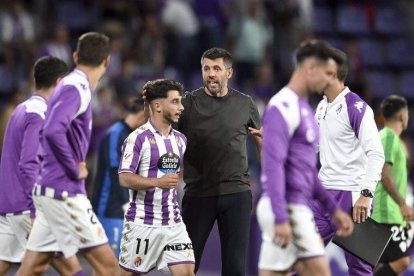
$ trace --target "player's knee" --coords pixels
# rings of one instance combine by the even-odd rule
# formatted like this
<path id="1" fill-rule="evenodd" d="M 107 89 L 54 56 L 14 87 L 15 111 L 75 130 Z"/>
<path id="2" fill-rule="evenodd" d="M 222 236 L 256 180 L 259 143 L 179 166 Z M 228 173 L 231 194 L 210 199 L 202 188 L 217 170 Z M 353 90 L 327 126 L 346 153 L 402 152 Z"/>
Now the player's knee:
<path id="1" fill-rule="evenodd" d="M 114 274 L 110 274 L 115 276 L 115 271 L 117 270 L 117 262 L 116 258 L 107 258 L 109 259 L 105 261 L 104 266 L 104 271 L 112 271 Z"/>
<path id="2" fill-rule="evenodd" d="M 16 274 L 18 276 L 29 276 L 38 275 L 42 275 L 46 273 L 48 269 L 48 265 L 47 264 L 45 265 L 39 265 L 28 268 L 29 267 L 21 267 Z"/>
<path id="3" fill-rule="evenodd" d="M 406 256 L 408 257 L 404 257 L 394 262 L 393 262 L 392 266 L 394 271 L 397 271 L 395 272 L 400 273 L 404 271 L 409 268 L 410 262 L 410 257 Z"/>

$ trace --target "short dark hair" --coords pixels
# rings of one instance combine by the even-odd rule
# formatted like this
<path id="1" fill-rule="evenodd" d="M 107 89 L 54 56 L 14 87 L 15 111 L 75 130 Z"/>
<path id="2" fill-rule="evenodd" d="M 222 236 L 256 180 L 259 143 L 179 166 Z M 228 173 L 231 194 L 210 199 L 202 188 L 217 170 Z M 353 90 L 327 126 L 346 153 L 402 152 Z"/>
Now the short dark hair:
<path id="1" fill-rule="evenodd" d="M 333 53 L 332 57 L 335 61 L 337 64 L 338 69 L 337 70 L 337 77 L 340 81 L 344 82 L 345 81 L 348 74 L 349 68 L 348 59 L 346 53 L 336 48 L 332 48 Z"/>
<path id="2" fill-rule="evenodd" d="M 213 60 L 220 58 L 223 58 L 223 62 L 227 68 L 232 67 L 232 55 L 226 50 L 222 48 L 210 48 L 204 52 L 201 58 L 201 64 L 204 58 L 207 58 Z"/>
<path id="3" fill-rule="evenodd" d="M 99 66 L 109 55 L 110 51 L 109 44 L 109 38 L 105 34 L 94 32 L 89 32 L 80 36 L 77 43 L 77 50 L 76 48 L 78 58 L 77 62 L 79 64 L 88 66 L 95 67 Z"/>
<path id="4" fill-rule="evenodd" d="M 333 58 L 334 53 L 333 55 L 332 47 L 326 42 L 319 40 L 309 40 L 301 43 L 299 47 L 296 50 L 295 59 L 296 57 L 296 62 L 297 64 L 301 64 L 302 62 L 308 58 L 313 57 L 318 59 L 322 61 L 326 61 L 331 58 Z"/>
<path id="5" fill-rule="evenodd" d="M 383 115 L 386 120 L 393 118 L 399 111 L 407 107 L 408 107 L 407 101 L 405 98 L 398 95 L 390 95 L 383 100 L 381 104 L 381 111 Z"/>
<path id="6" fill-rule="evenodd" d="M 43 89 L 53 87 L 57 79 L 65 76 L 68 72 L 68 67 L 66 63 L 62 60 L 58 58 L 50 56 L 40 57 L 35 63 L 34 66 L 33 71 L 35 82 L 35 89 Z"/>
<path id="7" fill-rule="evenodd" d="M 168 91 L 172 90 L 176 90 L 179 91 L 180 95 L 182 95 L 183 87 L 183 85 L 179 82 L 174 80 L 166 79 L 158 79 L 153 81 L 145 83 L 145 88 L 143 92 L 143 96 L 147 102 L 151 102 L 156 99 L 165 98 L 169 97 L 168 96 Z"/>
<path id="8" fill-rule="evenodd" d="M 126 109 L 128 113 L 135 114 L 139 113 L 139 112 L 144 110 L 144 99 L 143 101 L 142 97 L 135 97 L 131 99 L 130 99 L 128 103 L 127 104 Z"/>

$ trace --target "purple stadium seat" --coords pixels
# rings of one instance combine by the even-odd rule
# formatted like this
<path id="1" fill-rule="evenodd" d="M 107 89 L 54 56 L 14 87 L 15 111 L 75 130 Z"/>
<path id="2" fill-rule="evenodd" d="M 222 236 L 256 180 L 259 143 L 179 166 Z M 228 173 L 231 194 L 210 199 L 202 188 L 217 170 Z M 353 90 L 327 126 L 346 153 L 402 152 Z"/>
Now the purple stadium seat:
<path id="1" fill-rule="evenodd" d="M 395 7 L 387 6 L 379 6 L 377 9 L 374 22 L 374 28 L 377 33 L 387 35 L 400 35 L 406 33 L 406 27 L 403 21 L 403 16 L 399 10 Z"/>
<path id="2" fill-rule="evenodd" d="M 381 67 L 385 65 L 385 59 L 383 46 L 381 42 L 380 41 L 368 39 L 364 39 L 359 42 L 359 49 L 363 65 L 365 66 L 372 67 Z"/>
<path id="3" fill-rule="evenodd" d="M 77 29 L 84 29 L 88 27 L 90 23 L 87 12 L 83 5 L 85 5 L 80 1 L 61 1 L 63 2 L 58 2 L 57 7 L 57 16 L 56 16 L 60 23 L 62 23 L 69 27 L 70 30 Z"/>
<path id="4" fill-rule="evenodd" d="M 414 101 L 414 71 L 409 71 L 411 72 L 406 72 L 401 74 L 399 81 L 399 88 L 397 92 L 397 94 L 399 94 L 402 96 L 406 97 L 408 100 L 413 101 Z"/>
<path id="5" fill-rule="evenodd" d="M 410 41 L 406 39 L 399 39 L 395 40 L 390 40 L 387 44 L 388 64 L 392 66 L 399 67 L 414 67 L 414 44 Z"/>
<path id="6" fill-rule="evenodd" d="M 313 19 L 313 28 L 315 33 L 318 34 L 333 34 L 335 31 L 334 18 L 332 10 L 328 7 L 324 6 L 315 6 L 314 10 Z"/>
<path id="7" fill-rule="evenodd" d="M 346 44 L 345 40 L 335 37 L 329 37 L 325 39 L 325 41 L 332 45 L 332 46 L 342 50 L 345 50 L 346 48 Z"/>
<path id="8" fill-rule="evenodd" d="M 394 80 L 393 76 L 389 73 L 388 72 L 376 71 L 372 71 L 367 74 L 367 81 L 370 88 L 374 97 L 378 99 L 381 99 L 391 94 L 395 93 L 394 84 Z"/>
<path id="9" fill-rule="evenodd" d="M 337 27 L 338 31 L 345 34 L 356 35 L 364 35 L 369 34 L 370 30 L 368 22 L 368 17 L 366 12 L 362 6 L 358 5 L 341 5 L 337 10 Z"/>

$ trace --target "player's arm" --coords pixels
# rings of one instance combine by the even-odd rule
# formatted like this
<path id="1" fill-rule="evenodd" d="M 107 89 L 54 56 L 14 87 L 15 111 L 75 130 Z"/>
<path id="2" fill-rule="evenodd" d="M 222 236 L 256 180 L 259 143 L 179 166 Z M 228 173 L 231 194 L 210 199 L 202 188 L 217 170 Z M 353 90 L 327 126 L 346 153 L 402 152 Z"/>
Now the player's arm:
<path id="1" fill-rule="evenodd" d="M 383 147 L 379 133 L 374 119 L 374 115 L 372 109 L 367 105 L 366 111 L 362 119 L 358 138 L 363 149 L 367 157 L 366 177 L 365 181 L 362 185 L 363 189 L 368 189 L 373 193 L 375 190 L 377 184 L 381 177 L 381 174 L 385 159 Z"/>
<path id="2" fill-rule="evenodd" d="M 381 177 L 381 173 L 384 162 L 384 152 L 379 133 L 374 118 L 373 110 L 367 105 L 365 112 L 360 122 L 359 131 L 356 132 L 357 137 L 367 157 L 366 174 L 364 181 L 361 184 L 361 191 L 367 190 L 372 194 L 374 193 L 376 186 Z M 373 198 L 361 194 L 361 195 L 355 203 L 353 207 L 353 220 L 359 223 L 365 221 L 369 215 Z M 355 124 L 352 128 L 356 129 Z M 353 121 L 357 122 L 359 121 L 355 120 Z"/>
<path id="3" fill-rule="evenodd" d="M 167 189 L 176 188 L 178 184 L 179 180 L 178 174 L 170 173 L 171 174 L 166 174 L 159 178 L 152 178 L 144 177 L 140 175 L 129 172 L 119 172 L 119 181 L 121 186 L 127 188 L 134 190 L 145 190 L 157 187 L 163 189 Z"/>
<path id="4" fill-rule="evenodd" d="M 386 191 L 399 206 L 400 208 L 401 213 L 403 216 L 406 221 L 414 220 L 414 213 L 411 207 L 406 204 L 405 200 L 399 193 L 396 188 L 392 175 L 392 164 L 388 163 L 385 163 L 382 172 L 381 178 L 381 182 L 383 186 Z"/>
<path id="5" fill-rule="evenodd" d="M 39 133 L 42 126 L 43 120 L 39 114 L 35 113 L 28 113 L 26 119 L 22 142 L 21 147 L 21 152 L 19 162 L 18 161 L 19 177 L 23 184 L 27 199 L 30 199 L 31 205 L 30 207 L 31 213 L 34 217 L 34 211 L 35 209 L 32 200 L 32 194 L 33 186 L 36 180 L 37 175 L 39 170 L 38 149 L 39 149 Z"/>
<path id="6" fill-rule="evenodd" d="M 262 182 L 266 187 L 266 191 L 270 199 L 272 210 L 275 215 L 275 228 L 274 241 L 281 246 L 286 246 L 289 242 L 291 238 L 291 230 L 287 208 L 286 193 L 285 164 L 288 152 L 290 137 L 287 124 L 283 117 L 277 108 L 273 106 L 270 106 L 265 113 L 263 120 L 263 136 L 262 159 L 262 174 L 261 178 Z"/>
<path id="7" fill-rule="evenodd" d="M 65 86 L 61 94 L 61 97 L 57 103 L 53 106 L 48 115 L 50 117 L 45 124 L 43 130 L 44 137 L 56 158 L 56 159 L 64 169 L 67 175 L 72 179 L 79 179 L 82 171 L 78 163 L 75 159 L 70 150 L 71 146 L 67 138 L 67 132 L 71 123 L 80 107 L 81 101 L 80 96 L 77 90 L 74 86 Z"/>
<path id="8" fill-rule="evenodd" d="M 251 134 L 259 155 L 259 161 L 261 161 L 262 143 L 263 134 L 263 130 L 261 127 L 260 115 L 259 113 L 256 105 L 252 98 L 250 98 L 249 107 L 250 112 L 248 126 L 249 133 Z"/>

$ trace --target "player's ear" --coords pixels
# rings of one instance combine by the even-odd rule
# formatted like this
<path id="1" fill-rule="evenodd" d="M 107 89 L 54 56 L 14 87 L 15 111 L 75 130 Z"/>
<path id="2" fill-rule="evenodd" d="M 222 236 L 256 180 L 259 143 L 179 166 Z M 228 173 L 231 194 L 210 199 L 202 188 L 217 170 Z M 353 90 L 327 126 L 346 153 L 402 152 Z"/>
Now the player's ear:
<path id="1" fill-rule="evenodd" d="M 227 75 L 227 79 L 230 79 L 232 77 L 233 73 L 233 68 L 231 67 L 226 70 L 227 72 L 226 73 Z"/>
<path id="2" fill-rule="evenodd" d="M 161 107 L 161 102 L 159 101 L 154 101 L 154 107 L 156 112 L 161 113 L 162 108 Z"/>
<path id="3" fill-rule="evenodd" d="M 109 55 L 104 59 L 103 64 L 104 62 L 104 67 L 107 68 L 108 68 L 108 67 L 110 63 L 110 58 L 111 60 L 110 55 Z"/>
<path id="4" fill-rule="evenodd" d="M 76 51 L 73 53 L 73 59 L 75 64 L 77 65 L 78 63 L 78 55 Z"/>

